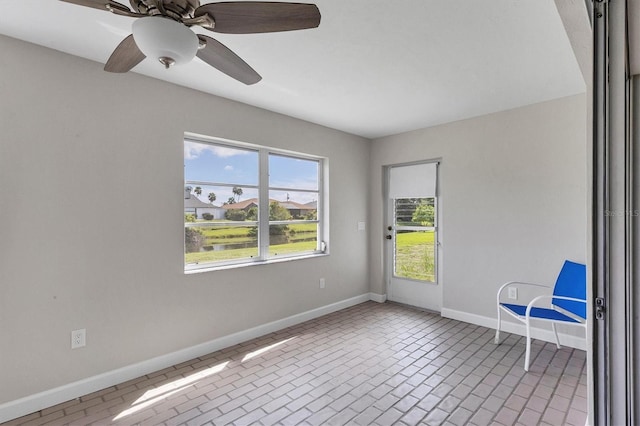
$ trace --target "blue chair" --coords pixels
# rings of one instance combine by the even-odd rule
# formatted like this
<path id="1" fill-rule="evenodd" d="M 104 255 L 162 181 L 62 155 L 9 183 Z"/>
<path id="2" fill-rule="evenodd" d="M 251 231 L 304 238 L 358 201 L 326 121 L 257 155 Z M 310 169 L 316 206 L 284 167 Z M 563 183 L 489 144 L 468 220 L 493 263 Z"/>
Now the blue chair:
<path id="1" fill-rule="evenodd" d="M 561 348 L 555 324 L 569 324 L 584 327 L 586 336 L 586 269 L 585 265 L 566 260 L 559 274 L 553 289 L 553 294 L 537 296 L 526 305 L 513 304 L 501 302 L 503 293 L 511 286 L 526 286 L 551 288 L 543 285 L 514 281 L 508 282 L 501 286 L 497 294 L 497 303 L 498 321 L 495 339 L 495 345 L 500 343 L 501 313 L 505 312 L 526 325 L 526 350 L 524 370 L 529 371 L 531 345 L 530 326 L 531 319 L 550 322 L 555 336 L 557 348 Z M 551 300 L 545 304 L 540 305 L 542 300 Z"/>

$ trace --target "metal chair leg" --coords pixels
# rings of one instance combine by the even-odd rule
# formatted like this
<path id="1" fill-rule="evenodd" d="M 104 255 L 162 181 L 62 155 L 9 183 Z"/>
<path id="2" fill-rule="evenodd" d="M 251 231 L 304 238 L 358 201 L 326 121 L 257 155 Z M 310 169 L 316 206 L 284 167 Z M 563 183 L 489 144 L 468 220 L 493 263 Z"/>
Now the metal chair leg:
<path id="1" fill-rule="evenodd" d="M 526 349 L 525 360 L 524 369 L 527 373 L 529 370 L 530 359 L 531 345 L 530 326 L 530 322 L 528 316 L 526 319 Z"/>
<path id="2" fill-rule="evenodd" d="M 552 327 L 555 337 L 556 341 L 556 345 L 559 350 L 561 347 L 559 340 L 559 338 L 556 327 L 556 324 L 552 322 Z"/>
<path id="3" fill-rule="evenodd" d="M 494 340 L 494 344 L 496 344 L 496 345 L 500 343 L 500 337 L 501 317 L 501 310 L 499 306 L 498 305 L 497 314 L 497 325 L 496 332 Z"/>

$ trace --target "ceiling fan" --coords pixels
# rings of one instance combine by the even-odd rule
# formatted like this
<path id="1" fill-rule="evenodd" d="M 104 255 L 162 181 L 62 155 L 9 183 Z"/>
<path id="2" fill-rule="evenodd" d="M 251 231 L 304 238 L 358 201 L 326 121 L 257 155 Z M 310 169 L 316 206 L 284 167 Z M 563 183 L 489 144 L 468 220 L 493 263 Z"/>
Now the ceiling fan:
<path id="1" fill-rule="evenodd" d="M 166 68 L 191 61 L 195 56 L 227 75 L 245 84 L 249 85 L 257 83 L 262 77 L 242 59 L 220 42 L 210 37 L 192 32 L 190 26 L 199 26 L 213 32 L 236 34 L 264 33 L 315 28 L 319 26 L 321 16 L 316 4 L 249 1 L 212 3 L 200 5 L 200 0 L 130 0 L 131 8 L 112 0 L 60 0 L 65 2 L 107 11 L 119 15 L 137 18 L 132 27 L 132 34 L 127 37 L 118 45 L 105 64 L 104 71 L 120 73 L 127 72 L 147 57 L 154 57 Z"/>

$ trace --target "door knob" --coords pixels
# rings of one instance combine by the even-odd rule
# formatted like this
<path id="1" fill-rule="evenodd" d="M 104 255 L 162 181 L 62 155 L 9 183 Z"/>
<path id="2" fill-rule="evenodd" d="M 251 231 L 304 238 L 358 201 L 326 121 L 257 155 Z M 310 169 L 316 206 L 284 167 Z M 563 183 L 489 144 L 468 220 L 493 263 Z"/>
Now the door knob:
<path id="1" fill-rule="evenodd" d="M 386 238 L 386 239 L 391 240 L 392 238 L 392 236 L 391 235 L 387 235 Z"/>

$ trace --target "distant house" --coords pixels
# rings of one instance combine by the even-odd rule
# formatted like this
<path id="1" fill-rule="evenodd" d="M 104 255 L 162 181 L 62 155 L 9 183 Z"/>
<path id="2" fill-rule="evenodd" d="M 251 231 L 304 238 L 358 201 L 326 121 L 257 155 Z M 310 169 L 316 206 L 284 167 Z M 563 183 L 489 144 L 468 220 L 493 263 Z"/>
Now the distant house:
<path id="1" fill-rule="evenodd" d="M 316 210 L 316 207 L 312 207 L 306 204 L 301 204 L 296 202 L 290 201 L 277 201 L 280 205 L 288 210 L 292 217 L 296 218 L 298 217 L 302 217 L 311 212 Z"/>
<path id="2" fill-rule="evenodd" d="M 281 206 L 288 210 L 292 217 L 296 218 L 305 216 L 306 214 L 317 210 L 317 202 L 307 203 L 309 204 L 303 204 L 291 201 L 279 201 L 274 199 L 270 199 L 270 203 L 276 202 Z M 226 204 L 222 206 L 223 209 L 230 210 L 242 210 L 247 211 L 253 207 L 258 207 L 258 198 L 252 198 L 232 204 Z"/>
<path id="3" fill-rule="evenodd" d="M 226 210 L 242 210 L 247 211 L 253 207 L 257 207 L 258 205 L 258 200 L 255 198 L 251 198 L 253 199 L 249 199 L 231 204 L 225 204 L 221 207 Z"/>
<path id="4" fill-rule="evenodd" d="M 191 195 L 191 197 L 184 200 L 184 208 L 185 214 L 194 214 L 197 219 L 203 219 L 202 214 L 207 213 L 212 214 L 214 219 L 225 219 L 225 211 L 222 207 L 216 206 L 212 204 L 206 203 L 201 200 L 195 195 Z"/>

